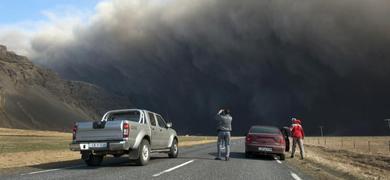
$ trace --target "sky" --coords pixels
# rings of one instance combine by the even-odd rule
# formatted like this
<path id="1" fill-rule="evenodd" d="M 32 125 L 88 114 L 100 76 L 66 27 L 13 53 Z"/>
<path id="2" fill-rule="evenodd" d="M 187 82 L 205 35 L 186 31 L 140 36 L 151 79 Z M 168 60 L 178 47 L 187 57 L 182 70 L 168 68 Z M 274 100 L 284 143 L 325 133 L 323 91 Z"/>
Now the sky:
<path id="1" fill-rule="evenodd" d="M 73 9 L 92 11 L 97 3 L 102 0 L 27 0 L 29 1 L 23 0 L 2 0 L 0 4 L 0 24 L 4 25 L 5 24 L 12 24 L 20 22 L 31 21 L 38 21 L 43 20 L 47 18 L 45 14 L 46 11 L 57 11 Z"/>

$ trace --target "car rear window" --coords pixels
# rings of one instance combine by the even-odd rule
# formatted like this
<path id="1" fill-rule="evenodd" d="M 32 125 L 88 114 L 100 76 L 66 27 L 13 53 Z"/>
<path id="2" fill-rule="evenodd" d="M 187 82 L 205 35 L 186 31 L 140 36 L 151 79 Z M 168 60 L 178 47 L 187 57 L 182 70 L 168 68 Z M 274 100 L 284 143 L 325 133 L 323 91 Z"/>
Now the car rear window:
<path id="1" fill-rule="evenodd" d="M 140 116 L 140 112 L 138 111 L 128 111 L 126 112 L 120 112 L 114 113 L 109 116 L 108 121 L 125 120 L 136 122 L 139 122 Z"/>
<path id="2" fill-rule="evenodd" d="M 260 133 L 275 134 L 280 134 L 280 130 L 278 128 L 274 127 L 252 127 L 249 132 L 252 133 Z"/>

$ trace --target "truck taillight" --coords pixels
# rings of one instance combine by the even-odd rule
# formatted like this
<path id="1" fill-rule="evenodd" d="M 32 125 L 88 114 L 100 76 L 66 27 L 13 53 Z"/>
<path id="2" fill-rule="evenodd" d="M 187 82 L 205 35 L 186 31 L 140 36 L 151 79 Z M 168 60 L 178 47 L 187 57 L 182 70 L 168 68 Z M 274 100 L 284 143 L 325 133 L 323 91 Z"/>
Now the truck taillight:
<path id="1" fill-rule="evenodd" d="M 129 134 L 129 128 L 131 126 L 127 123 L 123 123 L 123 138 L 128 138 Z"/>
<path id="2" fill-rule="evenodd" d="M 72 134 L 72 139 L 75 140 L 76 138 L 77 129 L 78 129 L 76 122 L 73 127 Z"/>

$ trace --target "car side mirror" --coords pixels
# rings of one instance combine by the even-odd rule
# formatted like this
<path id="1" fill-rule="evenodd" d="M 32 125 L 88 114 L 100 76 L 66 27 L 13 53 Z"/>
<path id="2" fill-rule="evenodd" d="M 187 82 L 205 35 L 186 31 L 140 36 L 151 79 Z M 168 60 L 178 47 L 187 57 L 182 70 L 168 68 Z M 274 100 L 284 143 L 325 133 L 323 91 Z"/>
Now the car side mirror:
<path id="1" fill-rule="evenodd" d="M 172 123 L 170 122 L 169 121 L 166 125 L 167 128 L 171 128 L 172 127 Z"/>

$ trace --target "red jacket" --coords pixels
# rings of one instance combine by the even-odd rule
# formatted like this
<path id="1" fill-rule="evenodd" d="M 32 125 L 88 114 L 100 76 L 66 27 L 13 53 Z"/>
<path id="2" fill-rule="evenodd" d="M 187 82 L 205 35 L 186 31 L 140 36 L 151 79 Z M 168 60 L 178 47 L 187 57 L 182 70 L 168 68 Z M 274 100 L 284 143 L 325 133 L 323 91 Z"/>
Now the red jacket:
<path id="1" fill-rule="evenodd" d="M 299 124 L 300 120 L 299 122 L 295 122 L 293 123 L 291 129 L 290 127 L 291 133 L 293 138 L 302 138 L 303 140 L 304 136 L 304 132 L 302 126 Z"/>

